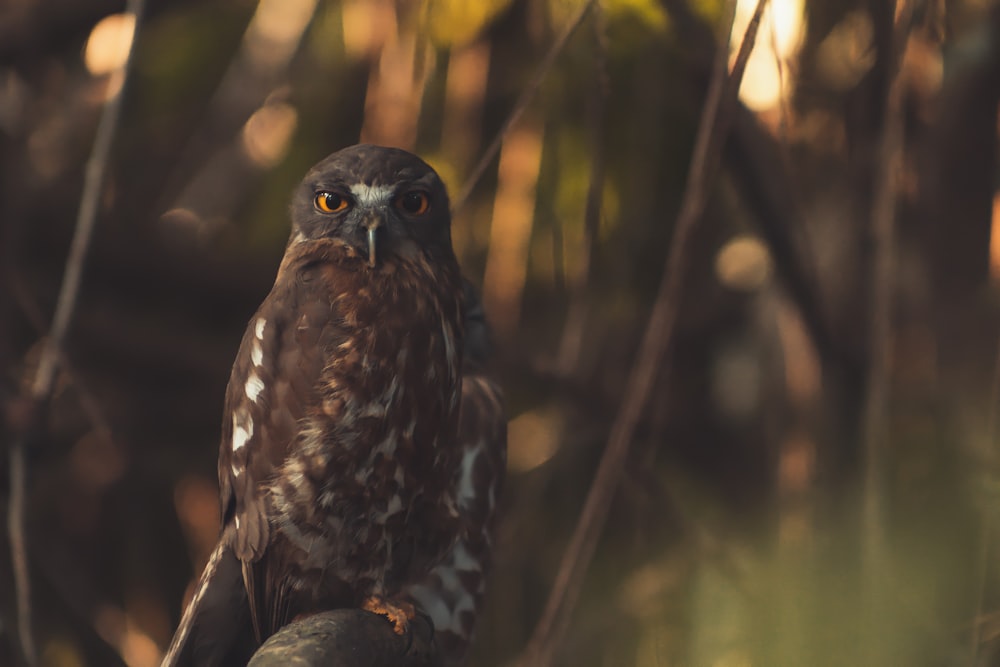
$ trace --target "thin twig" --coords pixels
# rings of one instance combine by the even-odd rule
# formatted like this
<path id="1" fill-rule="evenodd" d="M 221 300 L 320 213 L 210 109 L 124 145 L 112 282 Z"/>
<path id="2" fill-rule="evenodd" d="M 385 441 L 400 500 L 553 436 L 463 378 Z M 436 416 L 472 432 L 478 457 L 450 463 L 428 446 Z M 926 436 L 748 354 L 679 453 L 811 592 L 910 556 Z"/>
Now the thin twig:
<path id="1" fill-rule="evenodd" d="M 582 347 L 583 335 L 588 313 L 588 288 L 591 270 L 593 249 L 598 233 L 602 206 L 606 165 L 607 113 L 607 101 L 610 89 L 607 67 L 607 47 L 606 22 L 599 2 L 594 8 L 595 58 L 595 77 L 598 83 L 593 89 L 590 118 L 591 162 L 584 220 L 584 235 L 580 250 L 579 267 L 570 285 L 569 306 L 557 355 L 556 368 L 559 374 L 566 376 L 576 369 Z"/>
<path id="2" fill-rule="evenodd" d="M 31 591 L 27 560 L 25 525 L 27 472 L 26 457 L 28 445 L 37 427 L 42 408 L 51 397 L 59 361 L 70 322 L 74 313 L 86 256 L 92 235 L 112 144 L 121 110 L 122 94 L 133 55 L 135 42 L 134 33 L 124 65 L 109 76 L 107 90 L 118 91 L 106 101 L 100 117 L 91 154 L 86 165 L 82 195 L 73 238 L 50 332 L 44 342 L 29 395 L 31 409 L 21 433 L 16 436 L 10 448 L 10 494 L 7 517 L 18 621 L 18 639 L 25 662 L 30 665 L 37 665 L 37 653 L 31 621 Z M 128 0 L 127 10 L 135 17 L 136 30 L 141 17 L 144 0 Z"/>
<path id="3" fill-rule="evenodd" d="M 114 441 L 113 430 L 101 404 L 72 363 L 66 356 L 63 350 L 57 363 L 64 378 L 76 391 L 80 405 L 94 432 L 100 439 L 110 443 Z M 40 307 L 29 294 L 20 276 L 13 273 L 9 276 L 10 290 L 14 301 L 28 323 L 37 335 L 42 336 L 51 328 L 46 323 Z"/>
<path id="4" fill-rule="evenodd" d="M 735 0 L 730 0 L 726 6 L 726 39 L 719 47 L 699 126 L 684 194 L 673 232 L 663 275 L 655 303 L 645 330 L 640 349 L 630 373 L 621 406 L 610 433 L 607 445 L 573 535 L 565 552 L 545 609 L 532 637 L 519 662 L 523 666 L 538 667 L 550 664 L 565 632 L 586 572 L 607 518 L 610 504 L 620 481 L 634 433 L 674 333 L 686 264 L 686 251 L 689 240 L 706 204 L 708 189 L 718 170 L 721 149 L 731 121 L 737 94 L 767 0 L 759 0 L 742 42 L 730 76 L 726 76 L 729 36 L 735 11 Z"/>
<path id="5" fill-rule="evenodd" d="M 868 623 L 871 633 L 868 648 L 876 665 L 883 662 L 883 644 L 880 623 L 884 611 L 885 525 L 883 493 L 885 470 L 884 451 L 888 437 L 888 407 L 891 359 L 893 354 L 892 331 L 893 288 L 895 268 L 895 222 L 903 144 L 902 98 L 904 90 L 901 64 L 902 50 L 908 37 L 911 5 L 903 0 L 897 8 L 896 21 L 887 55 L 890 80 L 882 122 L 882 141 L 878 148 L 875 189 L 871 217 L 874 262 L 872 276 L 869 329 L 869 363 L 867 377 L 867 391 L 863 408 L 863 434 L 864 468 L 862 553 L 865 591 L 869 597 L 867 607 L 871 616 Z"/>
<path id="6" fill-rule="evenodd" d="M 489 165 L 498 154 L 504 139 L 511 129 L 518 121 L 531 103 L 558 57 L 571 37 L 582 23 L 588 11 L 596 5 L 597 0 L 587 0 L 568 23 L 547 52 L 533 77 L 524 89 L 501 128 L 478 162 L 453 202 L 452 209 L 453 215 L 462 209 Z"/>

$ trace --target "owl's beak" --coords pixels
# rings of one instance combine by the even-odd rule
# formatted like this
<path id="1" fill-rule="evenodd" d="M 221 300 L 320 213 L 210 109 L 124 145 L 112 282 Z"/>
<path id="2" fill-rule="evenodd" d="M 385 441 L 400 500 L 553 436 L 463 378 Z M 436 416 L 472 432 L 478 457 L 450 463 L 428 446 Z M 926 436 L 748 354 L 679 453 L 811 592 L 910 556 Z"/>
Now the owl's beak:
<path id="1" fill-rule="evenodd" d="M 366 222 L 365 226 L 367 230 L 368 254 L 369 254 L 368 261 L 370 267 L 374 267 L 376 263 L 377 251 L 377 232 L 384 222 L 379 218 L 375 218 Z"/>

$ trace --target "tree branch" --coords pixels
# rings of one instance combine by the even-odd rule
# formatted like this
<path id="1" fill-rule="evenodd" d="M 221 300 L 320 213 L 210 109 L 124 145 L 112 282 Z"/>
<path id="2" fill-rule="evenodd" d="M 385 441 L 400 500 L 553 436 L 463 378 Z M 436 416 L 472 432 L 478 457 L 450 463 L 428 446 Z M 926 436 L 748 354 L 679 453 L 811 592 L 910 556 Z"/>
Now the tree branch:
<path id="1" fill-rule="evenodd" d="M 882 139 L 878 149 L 874 198 L 871 214 L 871 229 L 874 257 L 870 288 L 868 345 L 870 351 L 863 416 L 864 479 L 863 502 L 863 545 L 862 562 L 865 578 L 864 589 L 869 597 L 871 644 L 876 665 L 885 658 L 881 650 L 884 646 L 882 619 L 885 611 L 884 588 L 886 562 L 884 488 L 886 471 L 885 450 L 889 434 L 888 407 L 893 349 L 892 339 L 896 249 L 895 223 L 904 145 L 902 107 L 905 83 L 901 65 L 903 49 L 909 38 L 913 4 L 902 0 L 892 37 L 891 49 L 887 50 L 889 79 L 882 123 Z"/>
<path id="2" fill-rule="evenodd" d="M 44 342 L 35 375 L 21 412 L 20 423 L 15 425 L 17 433 L 10 447 L 10 493 L 7 518 L 17 612 L 18 639 L 23 658 L 28 665 L 37 664 L 37 654 L 31 622 L 31 589 L 28 569 L 25 524 L 27 473 L 26 455 L 29 444 L 38 435 L 43 409 L 51 397 L 60 358 L 66 336 L 75 308 L 85 261 L 97 216 L 97 212 L 112 144 L 121 110 L 122 93 L 131 64 L 135 41 L 133 36 L 124 65 L 110 75 L 107 84 L 109 90 L 118 90 L 106 102 L 99 121 L 91 154 L 85 169 L 84 185 L 73 238 L 50 332 Z M 136 17 L 136 27 L 142 14 L 144 0 L 128 0 L 128 11 Z"/>
<path id="3" fill-rule="evenodd" d="M 531 80 L 524 89 L 501 128 L 476 165 L 452 204 L 452 215 L 463 208 L 475 187 L 489 165 L 498 153 L 505 137 L 521 117 L 536 95 L 558 56 L 564 48 L 569 39 L 581 25 L 588 11 L 596 4 L 596 0 L 587 0 L 568 23 L 548 51 Z"/>
<path id="4" fill-rule="evenodd" d="M 584 234 L 579 250 L 579 267 L 570 284 L 569 305 L 557 353 L 555 366 L 559 374 L 566 376 L 575 372 L 582 349 L 583 333 L 588 319 L 589 307 L 588 295 L 593 253 L 599 230 L 604 188 L 606 166 L 607 114 L 607 103 L 610 90 L 607 57 L 608 48 L 606 30 L 606 20 L 599 2 L 594 9 L 594 35 L 595 49 L 594 64 L 596 84 L 592 90 L 589 113 L 591 161 L 584 219 Z"/>
<path id="5" fill-rule="evenodd" d="M 734 63 L 731 75 L 727 77 L 728 41 L 735 10 L 735 0 L 726 3 L 726 41 L 717 47 L 714 69 L 701 117 L 684 194 L 672 236 L 660 287 L 635 361 L 630 373 L 621 406 L 611 430 L 606 448 L 571 540 L 565 552 L 546 607 L 532 637 L 519 662 L 523 666 L 543 666 L 551 663 L 568 625 L 568 620 L 606 520 L 611 502 L 617 489 L 637 425 L 674 334 L 686 265 L 687 245 L 703 212 L 711 184 L 718 171 L 721 149 L 730 126 L 741 80 L 753 46 L 766 0 L 759 0 Z"/>
<path id="6" fill-rule="evenodd" d="M 440 665 L 433 642 L 433 627 L 428 619 L 419 616 L 410 623 L 409 633 L 404 636 L 397 635 L 386 618 L 361 609 L 339 609 L 297 619 L 277 632 L 264 643 L 248 663 L 248 667 L 434 667 Z"/>

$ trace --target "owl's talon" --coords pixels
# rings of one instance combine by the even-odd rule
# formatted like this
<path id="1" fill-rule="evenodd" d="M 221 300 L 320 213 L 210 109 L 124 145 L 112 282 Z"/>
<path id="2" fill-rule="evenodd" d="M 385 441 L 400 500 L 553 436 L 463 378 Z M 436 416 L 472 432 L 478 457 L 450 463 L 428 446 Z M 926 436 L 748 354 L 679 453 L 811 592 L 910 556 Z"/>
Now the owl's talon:
<path id="1" fill-rule="evenodd" d="M 409 630 L 410 621 L 416 617 L 416 610 L 413 604 L 397 600 L 391 601 L 379 595 L 373 595 L 365 600 L 362 604 L 362 608 L 373 613 L 384 616 L 393 624 L 394 632 L 398 635 L 406 635 Z"/>

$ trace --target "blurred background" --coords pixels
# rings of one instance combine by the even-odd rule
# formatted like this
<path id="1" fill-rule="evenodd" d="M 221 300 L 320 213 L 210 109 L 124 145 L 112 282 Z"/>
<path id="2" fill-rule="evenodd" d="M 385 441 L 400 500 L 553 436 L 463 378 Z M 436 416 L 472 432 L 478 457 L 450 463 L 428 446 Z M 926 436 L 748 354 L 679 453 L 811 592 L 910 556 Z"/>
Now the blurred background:
<path id="1" fill-rule="evenodd" d="M 606 443 L 664 270 L 681 270 L 684 281 L 676 330 L 633 437 L 625 471 L 555 664 L 719 667 L 853 665 L 979 666 L 1000 664 L 1000 462 L 997 449 L 1000 201 L 996 196 L 1000 44 L 1000 6 L 987 0 L 925 0 L 898 6 L 882 0 L 772 0 L 759 34 L 709 204 L 677 267 L 665 264 L 715 49 L 727 37 L 722 0 L 604 0 L 586 14 L 455 218 L 453 239 L 465 272 L 481 289 L 495 332 L 510 421 L 509 473 L 486 614 L 480 621 L 473 665 L 507 665 L 531 637 Z M 225 383 L 246 322 L 269 289 L 288 234 L 288 196 L 308 167 L 335 149 L 363 140 L 413 149 L 433 164 L 456 197 L 560 34 L 581 10 L 583 0 L 149 0 L 136 32 L 135 52 L 79 300 L 43 433 L 29 444 L 26 523 L 36 639 L 43 666 L 155 665 L 179 617 L 182 598 L 213 545 L 219 527 L 215 467 Z M 120 69 L 136 22 L 120 0 L 2 0 L 0 23 L 0 429 L 5 447 L 18 436 L 17 398 L 27 393 L 52 316 L 101 109 L 121 88 Z M 17 664 L 13 583 L 6 530 L 0 551 L 0 665 Z M 733 36 L 737 44 L 755 3 L 740 1 Z M 0 462 L 4 517 L 10 487 L 6 455 Z M 878 221 L 895 220 L 894 236 L 876 235 Z"/>

